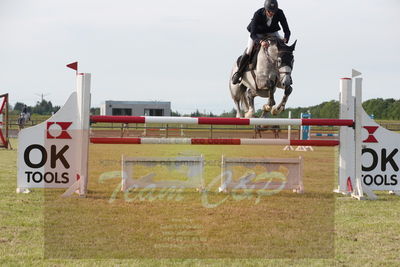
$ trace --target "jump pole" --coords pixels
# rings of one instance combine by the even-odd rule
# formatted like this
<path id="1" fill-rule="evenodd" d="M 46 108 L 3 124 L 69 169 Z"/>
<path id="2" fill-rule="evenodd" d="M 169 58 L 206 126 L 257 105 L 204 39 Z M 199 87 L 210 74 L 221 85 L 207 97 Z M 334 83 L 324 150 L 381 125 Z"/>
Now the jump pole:
<path id="1" fill-rule="evenodd" d="M 11 144 L 9 142 L 9 132 L 8 134 L 9 128 L 9 113 L 8 115 L 9 107 L 9 94 L 7 93 L 5 94 L 0 95 L 0 147 L 4 147 L 6 149 L 11 148 Z"/>
<path id="2" fill-rule="evenodd" d="M 337 193 L 350 194 L 354 197 L 359 199 L 363 199 L 363 191 L 361 183 L 361 170 L 362 166 L 361 161 L 361 155 L 362 151 L 361 142 L 362 112 L 362 95 L 361 78 L 356 78 L 356 86 L 355 95 L 353 98 L 352 89 L 352 79 L 348 78 L 342 78 L 339 85 L 340 87 L 340 118 L 345 119 L 350 119 L 354 120 L 354 127 L 340 127 L 339 132 L 340 141 L 339 148 L 339 178 Z"/>
<path id="3" fill-rule="evenodd" d="M 98 138 L 90 138 L 90 143 L 97 144 L 133 144 L 137 145 L 142 144 L 161 144 L 202 145 L 281 145 L 304 146 L 339 146 L 339 140 L 298 140 L 276 139 L 223 139 L 201 138 L 106 138 L 100 137 Z"/>
<path id="4" fill-rule="evenodd" d="M 143 116 L 101 116 L 98 115 L 94 116 L 90 116 L 90 122 L 95 123 L 99 122 L 106 123 L 137 123 L 178 124 L 203 125 L 205 124 L 210 125 L 256 125 L 269 126 L 276 125 L 285 126 L 292 125 L 296 126 L 309 125 L 342 126 L 352 126 L 354 122 L 350 119 L 297 119 L 265 118 L 252 118 L 248 119 L 242 118 L 230 118 L 208 117 L 173 117 Z"/>

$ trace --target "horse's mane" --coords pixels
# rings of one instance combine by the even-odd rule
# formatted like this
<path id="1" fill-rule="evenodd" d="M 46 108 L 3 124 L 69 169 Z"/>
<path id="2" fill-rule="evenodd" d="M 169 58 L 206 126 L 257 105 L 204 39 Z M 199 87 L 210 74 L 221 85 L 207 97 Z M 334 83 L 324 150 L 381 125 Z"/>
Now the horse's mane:
<path id="1" fill-rule="evenodd" d="M 269 45 L 275 46 L 275 45 L 277 46 L 279 51 L 283 51 L 287 52 L 290 48 L 283 40 L 283 39 L 276 37 L 278 36 L 273 36 L 267 35 L 261 40 L 267 41 L 271 44 Z"/>

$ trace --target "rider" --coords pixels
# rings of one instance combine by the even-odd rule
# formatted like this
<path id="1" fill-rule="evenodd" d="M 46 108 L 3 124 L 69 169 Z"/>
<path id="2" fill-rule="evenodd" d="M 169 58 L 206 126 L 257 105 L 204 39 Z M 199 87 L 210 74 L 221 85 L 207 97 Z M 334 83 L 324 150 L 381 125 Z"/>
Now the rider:
<path id="1" fill-rule="evenodd" d="M 29 113 L 28 112 L 27 109 L 27 105 L 24 105 L 23 110 L 22 108 L 22 113 L 25 114 Z"/>
<path id="2" fill-rule="evenodd" d="M 286 18 L 283 11 L 278 8 L 278 4 L 277 0 L 266 0 L 264 4 L 264 8 L 260 8 L 260 9 L 256 11 L 251 22 L 247 28 L 250 33 L 247 48 L 241 58 L 239 63 L 237 72 L 232 76 L 232 83 L 235 84 L 239 83 L 239 82 L 242 77 L 244 70 L 248 63 L 255 42 L 258 42 L 266 48 L 269 44 L 261 39 L 267 35 L 271 36 L 275 36 L 282 39 L 278 32 L 281 28 L 278 24 L 279 22 L 282 27 L 284 32 L 284 37 L 283 39 L 284 43 L 288 43 L 291 34 L 289 28 Z"/>

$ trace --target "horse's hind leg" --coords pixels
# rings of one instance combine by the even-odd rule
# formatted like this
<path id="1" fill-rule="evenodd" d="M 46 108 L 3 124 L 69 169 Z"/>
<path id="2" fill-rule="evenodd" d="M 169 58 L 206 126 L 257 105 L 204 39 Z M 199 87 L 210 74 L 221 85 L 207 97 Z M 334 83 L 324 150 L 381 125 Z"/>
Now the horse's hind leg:
<path id="1" fill-rule="evenodd" d="M 289 86 L 285 89 L 284 95 L 280 103 L 277 107 L 273 107 L 271 111 L 272 114 L 275 115 L 276 115 L 284 111 L 285 110 L 285 106 L 289 97 L 289 96 L 292 92 L 292 88 L 293 87 Z"/>
<path id="2" fill-rule="evenodd" d="M 241 115 L 240 100 L 234 100 L 236 112 L 236 118 L 240 118 L 242 117 Z"/>
<path id="3" fill-rule="evenodd" d="M 231 95 L 235 105 L 236 112 L 236 116 L 237 118 L 241 118 L 242 116 L 242 110 L 240 109 L 244 108 L 246 110 L 247 103 L 245 93 L 246 95 L 246 92 L 247 88 L 241 84 L 232 85 L 234 84 L 230 83 L 230 84 L 230 89 Z"/>

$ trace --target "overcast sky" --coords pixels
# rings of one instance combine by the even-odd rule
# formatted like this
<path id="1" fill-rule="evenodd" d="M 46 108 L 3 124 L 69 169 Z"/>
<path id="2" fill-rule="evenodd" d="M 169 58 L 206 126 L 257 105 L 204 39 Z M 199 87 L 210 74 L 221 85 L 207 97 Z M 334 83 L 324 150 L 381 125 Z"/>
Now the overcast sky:
<path id="1" fill-rule="evenodd" d="M 106 100 L 146 101 L 150 100 L 171 101 L 173 110 L 188 114 L 196 109 L 219 113 L 232 110 L 233 105 L 228 88 L 229 75 L 234 61 L 243 51 L 247 43 L 248 33 L 246 28 L 255 11 L 263 5 L 263 0 L 237 1 L 233 0 L 155 0 L 151 1 L 123 0 L 0 0 L 0 93 L 9 92 L 12 105 L 19 101 L 33 106 L 40 98 L 38 94 L 46 93 L 45 99 L 62 106 L 75 87 L 75 73 L 64 66 L 74 61 L 79 61 L 79 71 L 92 73 L 92 106 L 98 106 Z M 364 100 L 378 97 L 400 99 L 400 29 L 400 0 L 337 0 L 333 1 L 317 0 L 280 0 L 279 4 L 285 13 L 292 32 L 290 43 L 297 39 L 293 76 L 294 89 L 287 107 L 308 106 L 338 98 L 338 78 L 350 76 L 352 67 L 362 72 L 364 79 Z M 265 99 L 259 98 L 256 102 L 256 108 L 260 108 Z M 283 91 L 279 89 L 278 98 L 282 97 Z"/>

